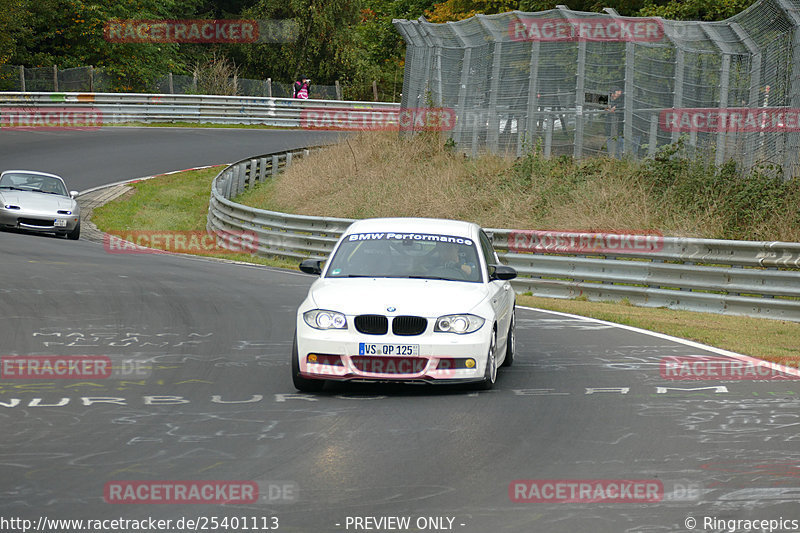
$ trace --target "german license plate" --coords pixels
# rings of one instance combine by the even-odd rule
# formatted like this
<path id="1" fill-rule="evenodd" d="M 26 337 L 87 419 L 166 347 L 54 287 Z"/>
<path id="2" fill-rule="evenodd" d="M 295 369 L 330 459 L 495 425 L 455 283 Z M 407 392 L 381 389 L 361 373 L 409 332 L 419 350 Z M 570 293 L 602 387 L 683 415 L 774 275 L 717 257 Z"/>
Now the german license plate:
<path id="1" fill-rule="evenodd" d="M 54 226 L 57 227 L 66 227 L 67 223 L 67 220 L 63 219 L 56 219 L 54 223 Z"/>
<path id="2" fill-rule="evenodd" d="M 359 355 L 375 355 L 398 356 L 419 356 L 419 345 L 401 344 L 360 343 L 359 344 Z"/>

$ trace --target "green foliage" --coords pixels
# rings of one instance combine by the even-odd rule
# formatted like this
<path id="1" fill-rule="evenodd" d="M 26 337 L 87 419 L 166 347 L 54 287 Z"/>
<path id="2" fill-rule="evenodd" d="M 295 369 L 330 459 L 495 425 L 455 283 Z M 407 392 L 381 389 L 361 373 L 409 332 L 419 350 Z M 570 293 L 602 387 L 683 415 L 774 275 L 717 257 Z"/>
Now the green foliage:
<path id="1" fill-rule="evenodd" d="M 633 16 L 637 15 L 639 10 L 645 5 L 645 0 L 573 0 L 569 1 L 553 0 L 521 0 L 519 9 L 523 11 L 531 12 L 555 9 L 557 4 L 563 4 L 575 11 L 602 12 L 604 7 L 609 7 L 615 9 L 621 16 Z"/>
<path id="2" fill-rule="evenodd" d="M 246 77 L 270 78 L 280 80 L 295 80 L 301 76 L 311 78 L 313 83 L 330 84 L 337 79 L 347 81 L 355 79 L 364 57 L 358 52 L 354 29 L 359 20 L 361 0 L 341 0 L 334 2 L 319 0 L 260 0 L 244 13 L 244 18 L 290 20 L 295 21 L 299 28 L 299 37 L 292 42 L 246 45 L 243 50 L 247 63 L 244 67 Z"/>
<path id="3" fill-rule="evenodd" d="M 640 10 L 639 15 L 644 16 L 659 16 L 667 19 L 678 20 L 692 20 L 717 21 L 729 18 L 744 10 L 757 0 L 646 0 L 644 7 Z"/>
<path id="4" fill-rule="evenodd" d="M 22 0 L 28 15 L 25 25 L 26 36 L 24 40 L 17 40 L 15 51 L 10 60 L 14 64 L 22 64 L 29 67 L 57 65 L 61 68 L 91 65 L 104 68 L 107 74 L 111 74 L 113 87 L 120 90 L 146 90 L 154 78 L 162 76 L 167 72 L 185 72 L 186 64 L 180 55 L 178 44 L 146 43 L 111 43 L 104 38 L 103 28 L 111 19 L 157 19 L 192 18 L 200 0 Z"/>
<path id="5" fill-rule="evenodd" d="M 800 212 L 798 208 L 800 197 L 800 179 L 785 180 L 780 166 L 767 163 L 758 164 L 748 172 L 743 174 L 732 159 L 719 167 L 713 165 L 713 154 L 699 153 L 692 157 L 687 154 L 685 139 L 681 138 L 678 142 L 661 148 L 653 159 L 647 160 L 642 164 L 640 177 L 650 189 L 655 202 L 671 205 L 676 211 L 692 215 L 712 213 L 721 219 L 719 234 L 714 238 L 752 239 L 756 240 L 766 238 L 758 231 L 771 220 L 779 220 L 787 226 L 796 226 L 800 221 Z"/>
<path id="6" fill-rule="evenodd" d="M 0 48 L 0 66 L 8 63 L 13 54 L 18 40 L 23 39 L 27 33 L 24 22 L 28 16 L 23 4 L 23 0 L 6 0 L 6 5 L 0 11 Z"/>

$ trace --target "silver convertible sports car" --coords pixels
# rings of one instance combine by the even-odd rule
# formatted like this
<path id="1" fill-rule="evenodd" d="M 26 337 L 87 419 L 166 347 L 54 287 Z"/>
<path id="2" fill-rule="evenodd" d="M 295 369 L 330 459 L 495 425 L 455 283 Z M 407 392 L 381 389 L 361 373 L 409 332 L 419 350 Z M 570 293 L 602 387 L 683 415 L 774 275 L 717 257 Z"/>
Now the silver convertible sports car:
<path id="1" fill-rule="evenodd" d="M 0 227 L 13 228 L 37 232 L 52 233 L 74 240 L 80 239 L 80 209 L 76 198 L 78 194 L 76 191 L 68 191 L 63 179 L 55 174 L 24 170 L 11 170 L 0 173 Z"/>
<path id="2" fill-rule="evenodd" d="M 470 382 L 486 390 L 494 385 L 498 367 L 512 365 L 515 346 L 515 295 L 509 281 L 517 275 L 515 269 L 501 264 L 487 234 L 477 224 L 448 220 L 413 218 L 361 219 L 351 225 L 338 242 L 324 266 L 320 260 L 308 259 L 301 264 L 301 271 L 321 276 L 311 285 L 307 298 L 299 307 L 296 322 L 296 334 L 291 362 L 294 386 L 301 391 L 320 391 L 326 380 L 388 382 L 457 383 Z"/>

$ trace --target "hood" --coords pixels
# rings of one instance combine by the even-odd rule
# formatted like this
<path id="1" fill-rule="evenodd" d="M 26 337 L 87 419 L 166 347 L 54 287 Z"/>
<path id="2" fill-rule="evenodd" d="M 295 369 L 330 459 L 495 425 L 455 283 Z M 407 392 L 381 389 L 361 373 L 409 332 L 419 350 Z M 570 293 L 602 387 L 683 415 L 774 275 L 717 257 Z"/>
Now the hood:
<path id="1" fill-rule="evenodd" d="M 371 314 L 412 315 L 431 317 L 436 317 L 447 314 L 472 312 L 490 294 L 485 284 L 453 281 L 382 278 L 321 278 L 312 285 L 309 295 L 317 308 L 338 311 L 348 315 Z M 394 307 L 397 311 L 387 312 L 388 307 Z"/>
<path id="2" fill-rule="evenodd" d="M 7 204 L 17 205 L 26 210 L 39 211 L 50 214 L 58 210 L 76 210 L 77 204 L 72 198 L 50 194 L 34 192 L 7 190 L 0 191 L 0 203 Z"/>

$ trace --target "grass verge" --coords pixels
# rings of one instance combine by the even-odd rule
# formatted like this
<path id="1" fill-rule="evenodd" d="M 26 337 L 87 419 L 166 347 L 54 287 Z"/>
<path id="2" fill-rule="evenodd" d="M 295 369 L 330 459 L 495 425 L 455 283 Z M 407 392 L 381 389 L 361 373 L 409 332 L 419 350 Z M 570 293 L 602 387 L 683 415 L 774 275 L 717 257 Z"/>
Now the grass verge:
<path id="1" fill-rule="evenodd" d="M 790 322 L 660 309 L 636 307 L 620 303 L 601 303 L 578 300 L 561 300 L 520 295 L 518 302 L 523 305 L 586 316 L 658 332 L 781 363 L 800 364 L 800 325 Z M 188 231 L 200 231 L 205 229 L 211 182 L 222 167 L 211 168 L 168 175 L 133 184 L 133 192 L 95 210 L 93 220 L 101 230 L 120 232 L 135 230 Z M 247 254 L 210 254 L 213 256 L 284 268 L 297 269 L 297 261 L 264 258 Z M 255 192 L 267 199 L 260 206 L 276 210 L 273 193 L 280 181 L 265 185 Z M 347 204 L 361 204 L 359 215 L 366 216 L 373 214 L 368 203 L 371 196 L 343 199 Z M 324 204 L 333 209 L 338 202 L 328 198 Z M 404 184 L 384 184 L 383 187 L 403 189 Z M 318 202 L 319 214 L 332 214 Z M 436 183 L 430 183 L 430 190 L 436 189 Z M 436 214 L 422 210 L 421 214 Z M 319 202 L 326 198 L 320 193 Z"/>
<path id="2" fill-rule="evenodd" d="M 219 166 L 200 170 L 194 170 L 161 176 L 132 184 L 133 190 L 118 199 L 94 210 L 91 220 L 103 231 L 115 234 L 137 231 L 148 232 L 205 231 L 212 179 L 225 167 Z M 296 269 L 298 262 L 280 258 L 268 258 L 246 253 L 228 253 L 200 252 L 194 255 L 238 261 L 242 261 L 276 267 Z"/>
<path id="3" fill-rule="evenodd" d="M 735 352 L 799 368 L 800 356 L 797 351 L 800 344 L 800 325 L 794 322 L 683 311 L 660 308 L 644 308 L 616 302 L 590 302 L 582 300 L 565 300 L 519 295 L 517 302 L 522 305 L 590 317 L 666 334 Z"/>

